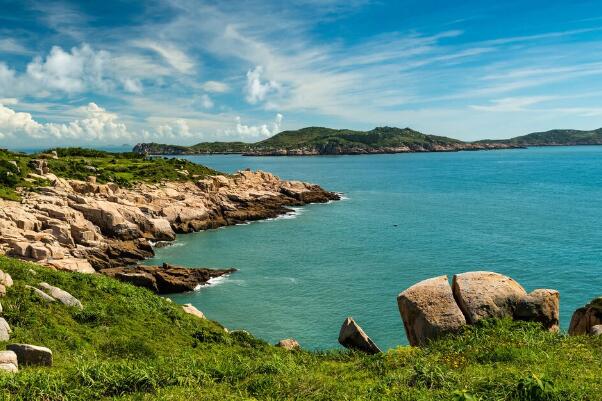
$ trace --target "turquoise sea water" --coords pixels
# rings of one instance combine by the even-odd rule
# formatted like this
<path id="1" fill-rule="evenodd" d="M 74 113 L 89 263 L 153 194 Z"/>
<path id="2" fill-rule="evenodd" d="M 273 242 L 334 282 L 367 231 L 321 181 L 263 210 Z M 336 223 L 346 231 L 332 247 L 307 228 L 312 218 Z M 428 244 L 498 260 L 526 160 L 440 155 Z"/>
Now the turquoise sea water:
<path id="1" fill-rule="evenodd" d="M 424 278 L 473 270 L 492 270 L 514 277 L 529 291 L 536 288 L 554 288 L 561 291 L 561 325 L 566 329 L 573 309 L 602 293 L 602 147 L 556 147 L 502 151 L 355 156 L 287 157 L 200 156 L 189 159 L 226 172 L 249 167 L 273 172 L 281 177 L 318 183 L 330 190 L 343 192 L 347 199 L 324 205 L 312 205 L 302 208 L 295 216 L 179 236 L 176 245 L 158 250 L 154 262 L 169 262 L 186 266 L 237 267 L 240 271 L 216 284 L 193 293 L 172 296 L 176 302 L 192 302 L 209 317 L 232 329 L 245 329 L 270 342 L 294 336 L 306 348 L 336 348 L 339 328 L 345 317 L 352 316 L 383 349 L 407 343 L 396 303 L 396 294 Z"/>

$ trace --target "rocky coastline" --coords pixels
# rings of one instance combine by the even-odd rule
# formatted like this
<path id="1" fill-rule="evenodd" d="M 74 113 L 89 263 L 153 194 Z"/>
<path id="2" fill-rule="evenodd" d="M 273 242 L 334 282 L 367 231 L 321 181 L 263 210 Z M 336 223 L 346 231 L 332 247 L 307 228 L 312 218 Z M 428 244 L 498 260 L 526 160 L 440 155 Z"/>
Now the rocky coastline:
<path id="1" fill-rule="evenodd" d="M 178 234 L 237 224 L 244 222 L 276 217 L 292 211 L 289 207 L 341 199 L 338 194 L 326 191 L 319 186 L 296 181 L 286 181 L 266 172 L 242 171 L 232 175 L 216 175 L 198 181 L 166 182 L 155 184 L 141 183 L 127 189 L 112 183 L 100 184 L 93 175 L 86 181 L 62 179 L 42 165 L 32 179 L 43 179 L 52 185 L 21 193 L 21 202 L 0 200 L 0 254 L 36 262 L 54 269 L 88 273 L 101 272 L 132 283 L 144 286 L 160 293 L 188 291 L 220 275 L 232 273 L 234 269 L 188 269 L 165 265 L 161 267 L 140 266 L 139 262 L 154 255 L 153 242 L 173 242 Z"/>
<path id="2" fill-rule="evenodd" d="M 451 144 L 433 144 L 408 146 L 390 147 L 350 147 L 334 145 L 329 145 L 303 148 L 281 149 L 258 149 L 242 153 L 243 156 L 307 156 L 330 155 L 359 155 L 382 154 L 413 153 L 444 152 L 477 151 L 508 149 L 523 149 L 525 146 L 500 143 L 453 143 Z"/>

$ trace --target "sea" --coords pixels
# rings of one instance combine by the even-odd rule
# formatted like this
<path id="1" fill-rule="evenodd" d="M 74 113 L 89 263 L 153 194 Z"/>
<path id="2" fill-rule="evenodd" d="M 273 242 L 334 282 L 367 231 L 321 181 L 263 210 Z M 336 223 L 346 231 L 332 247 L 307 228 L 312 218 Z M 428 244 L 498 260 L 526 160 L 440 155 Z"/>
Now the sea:
<path id="1" fill-rule="evenodd" d="M 576 147 L 538 147 L 526 149 L 447 153 L 423 153 L 353 156 L 277 157 L 246 157 L 235 155 L 189 156 L 190 160 L 228 173 L 247 168 L 272 172 L 284 179 L 309 181 L 342 194 L 342 200 L 325 204 L 307 205 L 279 218 L 178 236 L 173 246 L 158 249 L 152 263 L 166 262 L 191 267 L 235 267 L 239 272 L 215 280 L 197 291 L 170 296 L 175 302 L 192 304 L 229 329 L 243 329 L 271 343 L 284 338 L 296 338 L 304 348 L 321 350 L 336 349 L 339 328 L 346 317 L 351 316 L 382 349 L 408 344 L 396 302 L 398 293 L 421 280 L 443 275 L 479 270 L 495 271 L 512 277 L 530 291 L 539 287 L 560 290 L 562 330 L 567 330 L 572 312 L 602 292 L 602 147 Z"/>

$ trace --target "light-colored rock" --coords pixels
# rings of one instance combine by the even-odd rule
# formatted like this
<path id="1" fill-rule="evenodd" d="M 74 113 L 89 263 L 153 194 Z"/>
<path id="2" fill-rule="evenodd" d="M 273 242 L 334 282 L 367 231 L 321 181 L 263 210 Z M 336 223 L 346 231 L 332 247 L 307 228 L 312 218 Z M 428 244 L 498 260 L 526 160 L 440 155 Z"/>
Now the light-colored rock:
<path id="1" fill-rule="evenodd" d="M 300 349 L 300 344 L 294 339 L 284 339 L 279 341 L 275 346 L 280 347 L 289 350 L 293 350 Z"/>
<path id="2" fill-rule="evenodd" d="M 511 278 L 494 272 L 478 271 L 454 275 L 453 280 L 453 294 L 463 314 L 465 315 L 467 323 L 473 324 L 484 318 L 494 318 L 513 317 L 516 304 L 521 299 L 527 295 L 523 287 Z"/>
<path id="3" fill-rule="evenodd" d="M 36 295 L 43 300 L 47 302 L 52 302 L 56 301 L 55 299 L 41 290 L 37 288 L 27 285 L 25 287 L 33 291 L 35 295 Z"/>
<path id="4" fill-rule="evenodd" d="M 15 365 L 11 363 L 0 363 L 0 371 L 7 373 L 17 373 L 18 371 L 18 367 Z"/>
<path id="5" fill-rule="evenodd" d="M 0 351 L 0 364 L 12 364 L 16 366 L 18 366 L 18 361 L 17 356 L 14 352 L 9 350 L 10 351 Z"/>
<path id="6" fill-rule="evenodd" d="M 543 327 L 550 331 L 559 331 L 559 291 L 548 289 L 537 289 L 528 294 L 518 301 L 514 314 L 514 319 L 541 323 Z"/>
<path id="7" fill-rule="evenodd" d="M 7 273 L 1 270 L 0 271 L 0 284 L 1 284 L 8 288 L 9 286 L 10 288 L 13 284 L 13 281 L 11 276 Z"/>
<path id="8" fill-rule="evenodd" d="M 350 316 L 343 323 L 340 330 L 338 340 L 340 344 L 347 348 L 361 351 L 370 354 L 380 353 L 381 351 L 378 347 L 363 330 Z"/>
<path id="9" fill-rule="evenodd" d="M 60 302 L 68 306 L 75 307 L 79 309 L 83 309 L 82 303 L 76 298 L 68 292 L 61 289 L 57 287 L 52 286 L 47 283 L 42 282 L 37 286 L 44 292 Z"/>
<path id="10" fill-rule="evenodd" d="M 184 305 L 183 304 L 182 308 L 185 313 L 190 314 L 197 317 L 201 319 L 206 319 L 205 315 L 199 310 L 191 304 L 189 303 Z"/>
<path id="11" fill-rule="evenodd" d="M 602 335 L 602 325 L 595 325 L 590 328 L 590 333 L 591 335 L 596 336 Z"/>
<path id="12" fill-rule="evenodd" d="M 51 256 L 51 251 L 42 244 L 40 243 L 34 243 L 29 245 L 28 250 L 27 252 L 32 259 L 37 260 L 42 260 L 46 259 Z"/>
<path id="13" fill-rule="evenodd" d="M 27 344 L 8 344 L 7 350 L 13 351 L 17 356 L 19 366 L 52 366 L 53 360 L 53 355 L 51 350 L 45 347 Z"/>
<path id="14" fill-rule="evenodd" d="M 59 270 L 75 272 L 80 273 L 91 274 L 96 273 L 95 269 L 92 266 L 86 259 L 80 258 L 65 258 L 67 259 L 53 260 L 47 261 L 47 265 L 49 265 Z"/>
<path id="15" fill-rule="evenodd" d="M 10 334 L 12 334 L 12 330 L 9 325 L 7 321 L 3 318 L 0 318 L 0 341 L 8 341 L 10 338 Z"/>
<path id="16" fill-rule="evenodd" d="M 409 343 L 415 346 L 424 344 L 429 340 L 437 338 L 448 333 L 457 332 L 467 321 L 456 303 L 447 276 L 440 276 L 419 282 L 398 295 L 397 300 L 400 313 Z"/>
<path id="17" fill-rule="evenodd" d="M 2 297 L 6 296 L 7 290 L 5 286 L 1 284 L 0 285 L 0 297 Z"/>

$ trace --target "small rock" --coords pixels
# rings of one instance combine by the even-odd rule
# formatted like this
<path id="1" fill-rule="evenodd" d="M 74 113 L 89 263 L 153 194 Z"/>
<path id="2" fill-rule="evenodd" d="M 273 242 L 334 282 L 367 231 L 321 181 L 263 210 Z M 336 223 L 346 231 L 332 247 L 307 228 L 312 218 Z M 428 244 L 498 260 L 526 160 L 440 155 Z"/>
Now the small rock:
<path id="1" fill-rule="evenodd" d="M 294 339 L 284 339 L 279 341 L 275 346 L 280 347 L 289 350 L 293 350 L 300 349 L 300 344 Z"/>
<path id="2" fill-rule="evenodd" d="M 10 288 L 13 284 L 13 281 L 11 277 L 8 273 L 6 273 L 1 270 L 0 271 L 0 284 L 1 284 L 8 288 L 9 286 Z"/>
<path id="3" fill-rule="evenodd" d="M 52 150 L 49 154 L 52 159 L 59 159 L 58 154 L 56 150 Z"/>
<path id="4" fill-rule="evenodd" d="M 17 356 L 18 364 L 24 366 L 28 365 L 37 366 L 52 366 L 53 360 L 53 355 L 51 350 L 45 347 L 26 344 L 8 344 L 7 349 L 14 352 Z"/>
<path id="5" fill-rule="evenodd" d="M 347 348 L 362 351 L 371 354 L 381 353 L 381 351 L 375 343 L 371 340 L 357 323 L 349 316 L 344 322 L 340 330 L 338 341 L 342 345 Z"/>
<path id="6" fill-rule="evenodd" d="M 0 297 L 2 297 L 6 296 L 6 291 L 7 293 L 6 287 L 4 285 L 0 284 Z"/>
<path id="7" fill-rule="evenodd" d="M 206 319 L 205 315 L 199 310 L 191 304 L 189 303 L 184 305 L 183 304 L 182 308 L 184 312 L 192 315 L 197 317 L 201 319 Z"/>
<path id="8" fill-rule="evenodd" d="M 602 325 L 595 325 L 590 328 L 590 334 L 596 336 L 601 335 L 602 333 Z"/>
<path id="9" fill-rule="evenodd" d="M 18 367 L 15 365 L 11 363 L 0 363 L 0 371 L 3 371 L 9 373 L 17 373 L 18 371 Z"/>
<path id="10" fill-rule="evenodd" d="M 424 344 L 429 340 L 434 339 L 448 333 L 453 333 L 458 331 L 466 324 L 466 320 L 462 312 L 456 303 L 447 276 L 441 276 L 424 280 L 410 287 L 398 295 L 397 300 L 400 313 L 410 345 L 415 346 Z"/>
<path id="11" fill-rule="evenodd" d="M 34 293 L 35 294 L 43 300 L 47 302 L 52 302 L 56 301 L 54 298 L 37 288 L 27 285 L 25 287 L 33 291 Z"/>
<path id="12" fill-rule="evenodd" d="M 37 276 L 37 272 L 35 270 L 31 269 L 30 270 L 29 268 L 28 273 L 35 276 L 36 274 Z"/>
<path id="13" fill-rule="evenodd" d="M 12 364 L 16 366 L 18 366 L 18 362 L 17 355 L 12 351 L 0 351 L 0 364 Z"/>
<path id="14" fill-rule="evenodd" d="M 68 306 L 75 307 L 83 310 L 83 306 L 79 300 L 69 293 L 57 287 L 55 287 L 43 282 L 38 285 L 39 288 L 55 299 Z"/>
<path id="15" fill-rule="evenodd" d="M 8 323 L 4 318 L 0 318 L 0 341 L 7 341 L 10 339 L 10 335 L 12 331 Z"/>

